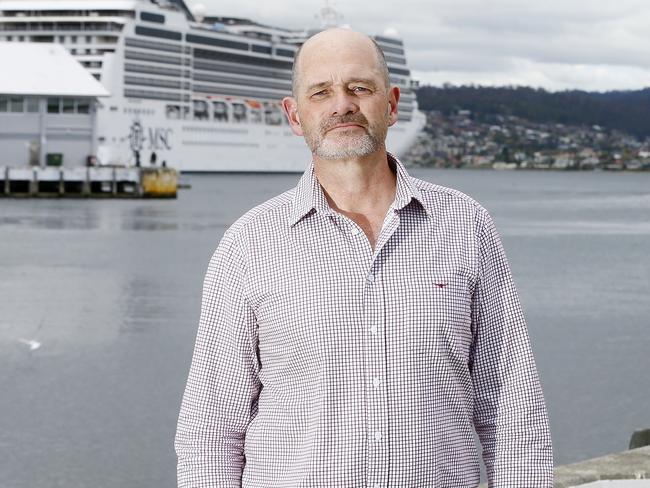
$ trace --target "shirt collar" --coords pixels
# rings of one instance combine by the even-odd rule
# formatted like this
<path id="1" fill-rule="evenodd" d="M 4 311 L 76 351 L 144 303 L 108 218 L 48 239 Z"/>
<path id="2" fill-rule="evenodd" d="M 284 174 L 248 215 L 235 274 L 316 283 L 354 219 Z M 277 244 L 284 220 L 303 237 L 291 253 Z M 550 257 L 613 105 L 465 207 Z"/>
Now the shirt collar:
<path id="1" fill-rule="evenodd" d="M 292 201 L 292 207 L 289 225 L 293 226 L 305 216 L 313 211 L 325 215 L 330 215 L 334 213 L 329 205 L 315 174 L 313 159 L 301 177 L 296 187 Z M 429 217 L 431 217 L 430 211 L 424 202 L 420 191 L 414 184 L 412 179 L 399 159 L 387 152 L 388 163 L 396 173 L 396 194 L 392 207 L 399 210 L 405 207 L 414 199 L 419 203 Z"/>

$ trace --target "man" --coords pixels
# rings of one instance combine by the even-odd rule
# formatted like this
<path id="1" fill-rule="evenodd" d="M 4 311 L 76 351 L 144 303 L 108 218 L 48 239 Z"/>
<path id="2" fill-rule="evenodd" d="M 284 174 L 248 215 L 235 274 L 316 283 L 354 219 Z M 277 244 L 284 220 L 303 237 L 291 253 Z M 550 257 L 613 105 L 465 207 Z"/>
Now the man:
<path id="1" fill-rule="evenodd" d="M 475 488 L 479 481 L 479 459 L 472 432 L 478 432 L 491 487 L 552 488 L 552 452 L 546 410 L 529 344 L 525 322 L 500 239 L 490 215 L 480 204 L 461 192 L 412 178 L 384 146 L 387 129 L 396 122 L 400 88 L 390 86 L 383 54 L 370 38 L 346 29 L 330 29 L 309 38 L 295 58 L 293 95 L 282 102 L 293 131 L 305 137 L 314 159 L 296 187 L 251 210 L 227 230 L 208 265 L 195 352 L 179 419 L 176 443 L 180 487 L 290 488 L 294 487 L 391 488 L 424 487 Z"/>

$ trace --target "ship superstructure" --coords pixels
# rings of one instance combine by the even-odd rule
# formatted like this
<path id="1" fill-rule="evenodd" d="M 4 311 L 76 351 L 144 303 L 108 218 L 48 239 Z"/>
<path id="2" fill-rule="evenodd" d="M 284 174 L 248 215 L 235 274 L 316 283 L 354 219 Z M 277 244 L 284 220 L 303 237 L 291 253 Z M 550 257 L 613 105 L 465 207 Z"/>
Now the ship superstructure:
<path id="1" fill-rule="evenodd" d="M 296 48 L 317 30 L 299 31 L 264 25 L 246 19 L 206 16 L 191 12 L 182 0 L 0 0 L 0 41 L 60 43 L 111 93 L 102 101 L 96 114 L 97 160 L 102 164 L 171 165 L 183 171 L 303 171 L 311 157 L 303 140 L 292 133 L 281 109 L 280 100 L 291 93 L 291 69 Z M 400 86 L 399 122 L 389 129 L 387 147 L 398 154 L 406 150 L 424 123 L 424 116 L 417 110 L 414 89 L 401 40 L 393 36 L 377 35 L 375 39 L 385 53 L 392 83 Z"/>

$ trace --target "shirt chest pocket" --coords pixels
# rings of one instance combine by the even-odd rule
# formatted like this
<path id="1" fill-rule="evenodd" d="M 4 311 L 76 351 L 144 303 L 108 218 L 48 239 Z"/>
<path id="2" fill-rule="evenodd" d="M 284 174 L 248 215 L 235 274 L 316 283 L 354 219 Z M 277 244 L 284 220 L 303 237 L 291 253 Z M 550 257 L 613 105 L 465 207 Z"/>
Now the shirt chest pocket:
<path id="1" fill-rule="evenodd" d="M 408 341 L 412 353 L 436 359 L 448 359 L 452 356 L 467 361 L 472 338 L 471 327 L 471 295 L 466 278 L 458 273 L 448 275 L 435 275 L 420 279 L 413 283 L 411 292 L 416 312 L 408 324 Z"/>

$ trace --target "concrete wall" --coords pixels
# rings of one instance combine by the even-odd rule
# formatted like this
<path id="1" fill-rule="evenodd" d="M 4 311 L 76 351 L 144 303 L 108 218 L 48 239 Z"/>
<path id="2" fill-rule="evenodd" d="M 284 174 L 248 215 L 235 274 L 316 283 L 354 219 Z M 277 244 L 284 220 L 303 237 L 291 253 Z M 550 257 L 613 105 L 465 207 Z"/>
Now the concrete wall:
<path id="1" fill-rule="evenodd" d="M 87 156 L 93 153 L 92 138 L 92 119 L 95 114 L 45 114 L 46 140 L 45 153 L 62 153 L 64 156 L 64 166 L 69 167 L 85 166 Z"/>
<path id="2" fill-rule="evenodd" d="M 44 132 L 43 155 L 50 153 L 63 153 L 63 166 L 68 167 L 86 166 L 87 156 L 93 153 L 93 121 L 95 117 L 95 112 L 93 106 L 88 114 L 47 113 L 46 99 L 41 99 L 39 104 L 40 112 L 36 113 L 24 112 L 20 113 L 0 112 L 0 166 L 22 167 L 30 165 L 30 159 L 35 163 L 38 159 L 38 150 L 41 139 L 41 126 Z M 30 146 L 32 155 L 30 156 Z"/>
<path id="3" fill-rule="evenodd" d="M 40 129 L 40 115 L 36 113 L 6 113 L 0 112 L 0 166 L 26 166 L 29 162 L 29 149 L 30 141 L 38 145 Z"/>

